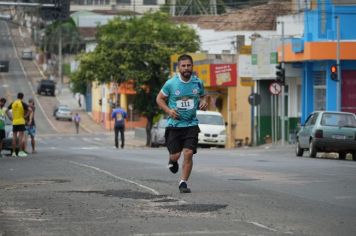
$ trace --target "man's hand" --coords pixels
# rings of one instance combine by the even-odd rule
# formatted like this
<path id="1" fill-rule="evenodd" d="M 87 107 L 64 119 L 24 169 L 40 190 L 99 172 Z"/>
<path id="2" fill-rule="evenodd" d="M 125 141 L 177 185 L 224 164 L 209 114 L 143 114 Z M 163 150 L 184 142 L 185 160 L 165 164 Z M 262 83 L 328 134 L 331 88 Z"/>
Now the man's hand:
<path id="1" fill-rule="evenodd" d="M 199 109 L 204 111 L 208 108 L 208 104 L 206 100 L 206 97 L 202 97 L 200 98 Z"/>
<path id="2" fill-rule="evenodd" d="M 168 114 L 171 118 L 179 120 L 177 119 L 179 119 L 179 115 L 175 109 L 170 109 L 168 113 Z"/>

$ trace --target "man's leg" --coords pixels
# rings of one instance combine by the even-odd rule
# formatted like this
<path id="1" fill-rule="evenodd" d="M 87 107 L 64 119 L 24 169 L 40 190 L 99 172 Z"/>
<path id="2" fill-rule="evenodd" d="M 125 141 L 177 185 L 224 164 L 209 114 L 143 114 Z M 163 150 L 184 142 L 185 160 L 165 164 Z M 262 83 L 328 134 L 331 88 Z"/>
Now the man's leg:
<path id="1" fill-rule="evenodd" d="M 117 127 L 115 127 L 114 130 L 115 143 L 115 147 L 118 148 L 118 132 L 119 132 Z"/>
<path id="2" fill-rule="evenodd" d="M 12 154 L 13 156 L 15 155 L 16 157 L 16 148 L 17 140 L 18 132 L 16 131 L 13 132 L 12 146 L 12 150 L 13 150 Z"/>
<path id="3" fill-rule="evenodd" d="M 124 128 L 120 128 L 120 134 L 121 138 L 120 136 L 121 140 L 121 148 L 124 148 L 125 141 L 124 132 Z"/>
<path id="4" fill-rule="evenodd" d="M 32 134 L 31 136 L 31 141 L 32 153 L 35 153 L 35 138 Z"/>
<path id="5" fill-rule="evenodd" d="M 183 151 L 184 159 L 183 163 L 182 168 L 181 180 L 188 181 L 190 175 L 192 170 L 193 164 L 193 151 L 189 149 L 184 148 Z"/>
<path id="6" fill-rule="evenodd" d="M 19 146 L 20 150 L 24 151 L 25 143 L 24 145 L 25 141 L 24 136 L 24 131 L 20 131 L 18 132 L 19 138 Z"/>

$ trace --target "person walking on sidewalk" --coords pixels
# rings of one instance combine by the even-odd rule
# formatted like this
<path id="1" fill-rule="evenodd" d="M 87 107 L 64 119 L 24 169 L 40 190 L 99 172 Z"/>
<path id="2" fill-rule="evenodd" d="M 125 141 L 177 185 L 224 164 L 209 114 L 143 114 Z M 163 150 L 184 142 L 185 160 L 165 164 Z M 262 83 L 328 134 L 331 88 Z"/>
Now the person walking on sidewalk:
<path id="1" fill-rule="evenodd" d="M 9 105 L 7 110 L 6 112 L 8 116 L 12 121 L 13 127 L 12 151 L 12 156 L 16 158 L 16 154 L 17 140 L 19 140 L 19 144 L 18 145 L 19 149 L 18 156 L 21 157 L 25 157 L 27 156 L 26 151 L 25 153 L 23 149 L 24 147 L 24 141 L 25 121 L 25 117 L 28 116 L 29 110 L 29 108 L 27 104 L 23 102 L 24 94 L 20 92 L 17 95 L 17 99 Z M 10 111 L 11 109 L 12 113 L 11 115 Z"/>
<path id="2" fill-rule="evenodd" d="M 6 109 L 5 105 L 6 103 L 6 99 L 2 97 L 1 99 L 0 97 L 0 157 L 2 157 L 1 151 L 2 151 L 3 144 L 3 140 L 5 137 L 5 129 L 6 113 Z"/>
<path id="3" fill-rule="evenodd" d="M 73 118 L 74 123 L 75 125 L 76 133 L 79 134 L 79 127 L 81 119 L 80 115 L 77 113 L 76 114 Z"/>
<path id="4" fill-rule="evenodd" d="M 121 147 L 122 148 L 124 148 L 125 140 L 124 131 L 125 133 L 125 119 L 127 118 L 127 114 L 125 110 L 119 107 L 118 107 L 112 111 L 112 119 L 114 119 L 114 127 L 115 143 L 115 147 L 118 148 L 118 134 L 120 131 Z"/>
<path id="5" fill-rule="evenodd" d="M 191 56 L 183 53 L 178 59 L 178 73 L 166 82 L 157 96 L 156 101 L 160 108 L 169 115 L 166 131 L 165 130 L 166 145 L 169 152 L 169 161 L 168 166 L 170 170 L 174 174 L 178 172 L 179 166 L 178 161 L 182 152 L 184 157 L 180 182 L 178 188 L 181 193 L 190 193 L 191 191 L 187 184 L 189 178 L 193 167 L 193 156 L 197 151 L 199 129 L 196 114 L 197 109 L 206 110 L 207 105 L 203 83 L 197 76 L 193 75 L 193 60 Z"/>
<path id="6" fill-rule="evenodd" d="M 34 100 L 35 99 L 31 98 L 28 100 L 29 112 L 30 110 L 29 114 L 26 127 L 26 131 L 28 136 L 30 136 L 32 151 L 32 153 L 36 153 L 35 146 L 35 136 L 36 132 L 35 117 L 35 109 Z M 24 142 L 25 148 L 24 146 L 24 150 L 26 150 L 27 139 L 26 135 L 24 135 L 26 138 Z"/>

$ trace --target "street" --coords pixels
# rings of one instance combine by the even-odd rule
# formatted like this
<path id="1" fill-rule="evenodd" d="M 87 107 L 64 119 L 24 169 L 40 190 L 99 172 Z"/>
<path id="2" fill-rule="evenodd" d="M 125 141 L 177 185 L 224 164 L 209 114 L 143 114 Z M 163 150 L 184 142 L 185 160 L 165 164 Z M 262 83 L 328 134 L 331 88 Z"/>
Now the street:
<path id="1" fill-rule="evenodd" d="M 179 174 L 172 175 L 167 168 L 168 154 L 166 148 L 148 148 L 129 145 L 123 149 L 113 149 L 113 134 L 108 132 L 93 132 L 94 122 L 86 130 L 82 127 L 79 135 L 74 134 L 74 125 L 69 122 L 55 120 L 52 115 L 54 105 L 58 103 L 57 97 L 40 96 L 34 94 L 36 82 L 42 76 L 32 61 L 21 61 L 16 54 L 26 46 L 21 37 L 12 37 L 20 33 L 16 26 L 9 27 L 0 21 L 1 35 L 9 35 L 2 38 L 1 50 L 11 56 L 11 72 L 6 74 L 1 74 L 0 91 L 10 102 L 19 91 L 25 93 L 25 102 L 30 97 L 36 97 L 37 153 L 24 158 L 12 158 L 7 152 L 4 158 L 0 158 L 0 236 L 35 235 L 161 235 L 323 235 L 356 235 L 356 163 L 349 160 L 343 161 L 332 158 L 321 158 L 295 157 L 294 146 L 265 146 L 249 148 L 225 149 L 199 149 L 194 159 L 194 166 L 189 185 L 193 192 L 189 194 L 180 194 L 178 190 Z"/>
<path id="2" fill-rule="evenodd" d="M 111 136 L 99 135 L 94 136 L 90 135 L 72 136 L 53 135 L 39 138 L 38 154 L 27 158 L 15 158 L 7 157 L 0 159 L 0 190 L 1 194 L 0 235 L 194 235 L 353 235 L 356 231 L 355 198 L 356 194 L 355 185 L 356 166 L 354 162 L 320 158 L 312 159 L 307 157 L 297 158 L 290 147 L 265 149 L 261 148 L 226 150 L 220 149 L 200 149 L 195 157 L 195 164 L 190 183 L 192 194 L 180 194 L 178 190 L 178 175 L 171 174 L 167 168 L 167 152 L 165 148 L 142 148 L 112 149 Z"/>

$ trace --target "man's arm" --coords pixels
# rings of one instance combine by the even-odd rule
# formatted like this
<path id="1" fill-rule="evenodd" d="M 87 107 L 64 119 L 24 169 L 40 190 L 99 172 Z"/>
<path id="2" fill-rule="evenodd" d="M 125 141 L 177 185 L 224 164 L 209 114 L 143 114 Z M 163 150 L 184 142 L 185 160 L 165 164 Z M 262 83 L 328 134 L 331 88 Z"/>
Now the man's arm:
<path id="1" fill-rule="evenodd" d="M 11 103 L 6 110 L 6 114 L 10 120 L 12 120 L 12 116 L 10 112 L 10 111 L 12 108 L 12 103 Z"/>
<path id="2" fill-rule="evenodd" d="M 208 107 L 207 96 L 205 95 L 203 96 L 201 96 L 200 99 L 199 108 L 200 110 L 204 110 L 205 111 Z"/>
<path id="3" fill-rule="evenodd" d="M 178 114 L 175 109 L 170 109 L 167 104 L 167 97 L 161 92 L 160 91 L 156 98 L 156 102 L 161 109 L 171 117 L 174 119 L 176 119 L 178 118 Z"/>

